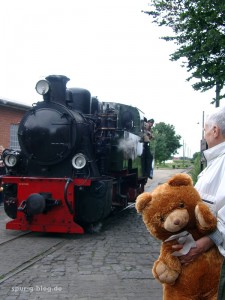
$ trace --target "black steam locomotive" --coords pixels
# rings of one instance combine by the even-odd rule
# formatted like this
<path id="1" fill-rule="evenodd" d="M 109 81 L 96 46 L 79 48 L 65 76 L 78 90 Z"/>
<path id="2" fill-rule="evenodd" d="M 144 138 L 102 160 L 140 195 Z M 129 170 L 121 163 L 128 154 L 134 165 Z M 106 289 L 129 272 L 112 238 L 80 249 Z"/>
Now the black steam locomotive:
<path id="1" fill-rule="evenodd" d="M 7 170 L 7 174 L 1 178 L 3 188 L 4 206 L 5 212 L 12 220 L 6 224 L 6 229 L 25 230 L 45 232 L 83 233 L 85 226 L 99 222 L 105 218 L 116 208 L 125 208 L 129 202 L 134 202 L 137 196 L 144 191 L 147 178 L 141 175 L 141 157 L 143 145 L 140 139 L 142 132 L 144 120 L 143 114 L 136 108 L 123 104 L 107 102 L 100 102 L 96 97 L 92 97 L 88 90 L 79 88 L 67 88 L 66 84 L 69 80 L 66 76 L 52 75 L 38 82 L 36 86 L 37 92 L 43 96 L 43 100 L 34 104 L 21 120 L 18 130 L 19 150 L 6 149 L 3 153 L 3 160 Z"/>

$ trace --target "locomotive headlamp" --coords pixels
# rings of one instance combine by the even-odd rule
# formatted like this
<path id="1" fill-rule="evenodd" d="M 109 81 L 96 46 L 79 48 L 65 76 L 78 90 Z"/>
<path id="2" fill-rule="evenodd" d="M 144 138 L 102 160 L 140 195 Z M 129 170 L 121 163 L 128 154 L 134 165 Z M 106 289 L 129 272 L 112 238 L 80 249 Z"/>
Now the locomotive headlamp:
<path id="1" fill-rule="evenodd" d="M 19 152 L 15 151 L 7 151 L 3 157 L 3 160 L 6 167 L 10 167 L 10 168 L 14 167 L 17 163 L 19 159 Z"/>
<path id="2" fill-rule="evenodd" d="M 81 169 L 85 167 L 86 163 L 87 162 L 85 156 L 81 153 L 79 153 L 75 155 L 72 160 L 72 166 L 76 169 Z"/>
<path id="3" fill-rule="evenodd" d="M 35 88 L 38 94 L 43 95 L 44 95 L 49 91 L 50 85 L 48 81 L 46 80 L 42 80 L 38 81 Z"/>

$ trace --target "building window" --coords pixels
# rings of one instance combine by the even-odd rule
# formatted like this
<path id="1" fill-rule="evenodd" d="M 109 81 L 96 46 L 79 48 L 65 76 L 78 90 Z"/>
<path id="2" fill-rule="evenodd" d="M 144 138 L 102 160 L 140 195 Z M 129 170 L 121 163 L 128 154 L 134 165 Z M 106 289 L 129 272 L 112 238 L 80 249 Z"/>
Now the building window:
<path id="1" fill-rule="evenodd" d="M 19 125 L 17 124 L 12 124 L 10 127 L 10 148 L 16 150 L 20 150 L 20 146 L 19 145 L 17 133 L 18 133 L 18 129 Z"/>

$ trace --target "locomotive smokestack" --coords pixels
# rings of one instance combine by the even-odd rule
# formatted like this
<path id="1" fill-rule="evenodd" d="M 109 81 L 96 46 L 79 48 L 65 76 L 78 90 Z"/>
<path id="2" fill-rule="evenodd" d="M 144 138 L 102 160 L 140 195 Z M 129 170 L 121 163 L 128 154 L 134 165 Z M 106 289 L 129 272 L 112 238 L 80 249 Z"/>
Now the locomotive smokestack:
<path id="1" fill-rule="evenodd" d="M 49 100 L 53 102 L 56 102 L 64 104 L 66 103 L 66 85 L 67 83 L 70 79 L 63 75 L 51 75 L 47 77 L 46 76 L 46 80 L 50 82 L 50 87 Z"/>

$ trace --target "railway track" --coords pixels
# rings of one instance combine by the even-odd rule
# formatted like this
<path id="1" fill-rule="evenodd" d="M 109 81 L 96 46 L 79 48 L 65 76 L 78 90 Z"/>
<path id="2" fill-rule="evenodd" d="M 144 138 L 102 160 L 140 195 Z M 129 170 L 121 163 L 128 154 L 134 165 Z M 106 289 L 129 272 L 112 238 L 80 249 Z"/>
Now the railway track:
<path id="1" fill-rule="evenodd" d="M 9 230 L 5 230 L 5 225 L 9 219 L 5 214 L 3 206 L 0 206 L 0 233 L 1 231 L 0 240 L 0 284 L 9 278 L 19 273 L 43 258 L 44 257 L 54 252 L 69 242 L 73 235 L 53 234 L 46 233 L 28 232 L 24 232 Z"/>
<path id="2" fill-rule="evenodd" d="M 25 257 L 21 254 L 21 250 L 17 248 L 19 246 L 16 244 L 11 243 L 10 246 L 16 246 L 17 250 L 15 251 L 20 254 L 16 260 L 14 255 L 12 259 L 10 265 L 7 261 L 6 259 L 6 264 L 2 263 L 3 262 L 0 263 L 1 267 L 0 276 L 0 284 L 2 283 L 11 277 L 15 275 L 28 268 L 44 257 L 54 252 L 60 248 L 64 245 L 66 241 L 62 240 L 63 241 L 55 242 L 51 245 L 47 245 L 39 250 L 34 252 L 32 251 Z M 2 248 L 0 244 L 0 251 L 4 250 Z M 10 258 L 12 254 L 12 250 L 10 250 Z M 22 238 L 23 237 L 20 237 L 20 242 Z M 30 246 L 29 244 L 29 248 L 30 250 Z M 0 258 L 1 260 L 4 258 Z"/>

